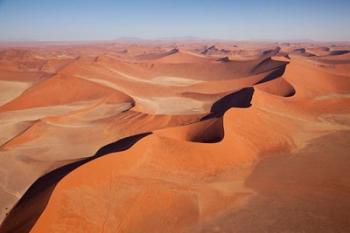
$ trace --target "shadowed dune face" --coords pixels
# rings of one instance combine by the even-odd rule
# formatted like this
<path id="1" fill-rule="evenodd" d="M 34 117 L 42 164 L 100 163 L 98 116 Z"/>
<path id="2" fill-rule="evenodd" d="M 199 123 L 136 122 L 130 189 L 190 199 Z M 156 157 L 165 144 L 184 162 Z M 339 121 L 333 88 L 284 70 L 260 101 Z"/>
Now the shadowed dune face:
<path id="1" fill-rule="evenodd" d="M 348 231 L 347 214 L 349 210 L 347 171 L 340 161 L 346 161 L 350 124 L 350 61 L 348 45 L 331 46 L 327 44 L 235 43 L 206 44 L 199 42 L 174 46 L 170 43 L 163 42 L 158 44 L 99 44 L 20 49 L 6 48 L 0 51 L 0 90 L 4 90 L 0 95 L 0 151 L 0 232 L 143 232 L 279 232 L 283 231 L 302 232 L 328 232 L 332 229 L 342 232 Z M 318 226 L 318 216 L 325 222 L 323 227 Z M 335 195 L 339 204 L 331 203 Z"/>
<path id="2" fill-rule="evenodd" d="M 257 89 L 276 95 L 285 97 L 289 97 L 294 95 L 295 94 L 295 90 L 293 86 L 287 81 L 283 78 L 279 78 L 272 80 L 273 81 L 263 83 L 256 86 Z"/>
<path id="3" fill-rule="evenodd" d="M 156 131 L 155 134 L 162 136 L 191 142 L 206 143 L 216 143 L 221 141 L 224 136 L 223 119 L 222 117 L 216 118 L 217 117 L 205 120 L 188 125 L 169 128 L 166 130 Z"/>
<path id="4" fill-rule="evenodd" d="M 94 155 L 89 158 L 66 165 L 52 171 L 39 178 L 38 180 L 34 182 L 10 213 L 3 223 L 1 231 L 6 232 L 28 232 L 36 221 L 41 213 L 45 208 L 49 200 L 50 196 L 56 185 L 62 178 L 70 172 L 83 164 L 106 154 L 126 150 L 139 140 L 149 134 L 147 133 L 124 138 L 116 142 L 111 143 L 99 149 Z"/>

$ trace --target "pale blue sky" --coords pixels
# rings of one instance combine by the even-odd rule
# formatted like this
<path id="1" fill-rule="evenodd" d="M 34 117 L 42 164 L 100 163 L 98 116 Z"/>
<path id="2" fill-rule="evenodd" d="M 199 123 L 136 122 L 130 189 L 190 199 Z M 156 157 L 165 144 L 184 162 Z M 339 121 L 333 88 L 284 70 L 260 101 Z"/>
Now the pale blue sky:
<path id="1" fill-rule="evenodd" d="M 291 40 L 304 39 L 338 41 L 350 40 L 350 0 L 287 0 L 283 1 L 271 0 L 260 1 L 256 0 L 237 1 L 233 0 L 155 0 L 151 1 L 143 0 L 130 0 L 126 1 L 110 0 L 0 0 L 0 40 L 40 40 L 44 41 L 81 40 L 109 40 L 121 37 L 156 38 L 179 37 L 194 36 L 192 37 L 243 40 Z"/>

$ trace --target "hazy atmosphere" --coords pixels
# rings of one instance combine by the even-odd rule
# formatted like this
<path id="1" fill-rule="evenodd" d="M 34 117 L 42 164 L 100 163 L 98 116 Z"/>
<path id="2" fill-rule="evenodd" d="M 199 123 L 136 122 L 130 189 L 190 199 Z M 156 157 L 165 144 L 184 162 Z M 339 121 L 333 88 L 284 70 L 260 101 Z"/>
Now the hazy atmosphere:
<path id="1" fill-rule="evenodd" d="M 256 0 L 241 1 L 221 0 L 197 0 L 191 1 L 181 0 L 177 1 L 163 0 L 148 1 L 144 0 L 119 1 L 107 0 L 64 0 L 58 1 L 36 0 L 0 0 L 0 40 L 37 40 L 41 41 L 76 40 L 111 40 L 122 37 L 134 37 L 146 39 L 160 38 L 189 37 L 243 40 L 333 40 L 341 41 L 350 40 L 350 0 L 312 0 L 308 1 L 298 0 L 289 0 L 285 1 L 271 0 L 262 1 Z"/>

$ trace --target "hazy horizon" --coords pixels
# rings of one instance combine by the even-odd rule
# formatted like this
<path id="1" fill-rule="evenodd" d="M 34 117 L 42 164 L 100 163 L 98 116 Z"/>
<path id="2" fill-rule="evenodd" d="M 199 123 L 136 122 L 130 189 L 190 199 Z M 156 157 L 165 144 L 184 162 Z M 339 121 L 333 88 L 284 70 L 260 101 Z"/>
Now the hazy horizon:
<path id="1" fill-rule="evenodd" d="M 122 38 L 132 38 L 146 40 L 189 38 L 216 40 L 286 41 L 350 41 L 350 31 L 348 27 L 350 23 L 350 2 L 342 0 L 328 1 L 330 0 L 310 1 L 306 2 L 299 0 L 280 1 L 272 0 L 263 2 L 254 0 L 233 2 L 225 0 L 212 1 L 208 0 L 187 2 L 183 0 L 177 1 L 131 1 L 125 2 L 106 0 L 77 0 L 53 2 L 41 0 L 34 0 L 30 2 L 22 0 L 0 0 L 0 41 L 95 41 L 116 40 Z"/>

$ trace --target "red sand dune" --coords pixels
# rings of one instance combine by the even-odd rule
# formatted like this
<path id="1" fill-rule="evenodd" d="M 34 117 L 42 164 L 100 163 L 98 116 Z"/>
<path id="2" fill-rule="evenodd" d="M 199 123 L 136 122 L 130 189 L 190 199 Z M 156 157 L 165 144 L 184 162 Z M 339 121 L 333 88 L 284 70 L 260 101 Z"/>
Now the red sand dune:
<path id="1" fill-rule="evenodd" d="M 166 42 L 137 44 L 119 43 L 21 48 L 3 48 L 0 52 L 0 88 L 8 91 L 1 94 L 0 123 L 1 136 L 0 183 L 1 233 L 20 232 L 128 232 L 132 233 L 179 232 L 350 232 L 349 216 L 350 204 L 349 156 L 350 118 L 350 65 L 349 44 L 332 47 L 326 43 L 314 45 L 305 43 L 257 43 L 247 42 L 206 44 L 202 42 L 189 42 L 175 45 Z"/>

